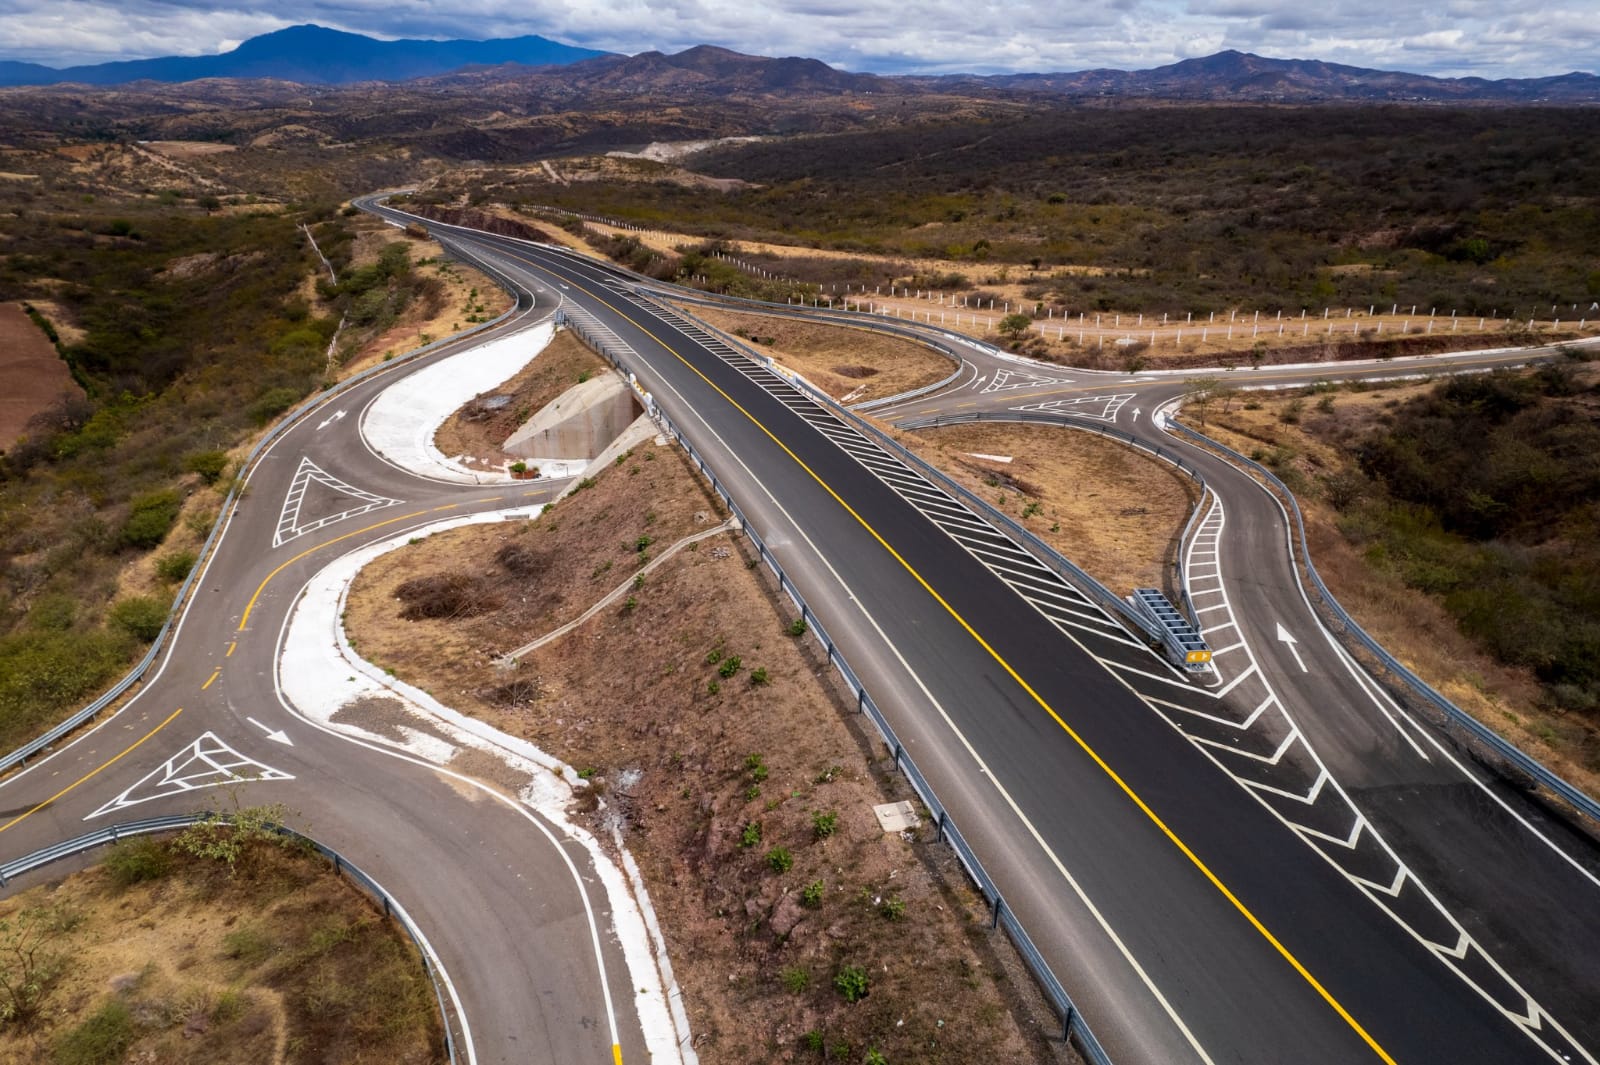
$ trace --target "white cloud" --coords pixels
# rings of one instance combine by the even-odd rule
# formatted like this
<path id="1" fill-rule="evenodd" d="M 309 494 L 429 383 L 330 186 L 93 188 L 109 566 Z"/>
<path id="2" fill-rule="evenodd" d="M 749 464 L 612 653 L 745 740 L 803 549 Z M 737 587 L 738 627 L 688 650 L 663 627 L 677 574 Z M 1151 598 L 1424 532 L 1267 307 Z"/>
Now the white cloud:
<path id="1" fill-rule="evenodd" d="M 305 21 L 382 37 L 473 37 L 534 33 L 585 46 L 631 53 L 654 49 L 671 51 L 706 42 L 757 54 L 813 56 L 855 70 L 952 72 L 1060 71 L 1102 66 L 1137 68 L 1160 65 L 1230 47 L 1280 57 L 1310 58 L 1444 75 L 1535 76 L 1574 70 L 1600 70 L 1600 24 L 1589 0 L 1447 0 L 1439 5 L 1396 5 L 1390 0 L 1326 0 L 1313 6 L 1273 0 L 931 0 L 911 6 L 900 0 L 569 0 L 277 0 L 268 13 L 230 0 L 0 0 L 0 56 L 58 65 L 160 55 L 216 53 L 247 37 Z"/>

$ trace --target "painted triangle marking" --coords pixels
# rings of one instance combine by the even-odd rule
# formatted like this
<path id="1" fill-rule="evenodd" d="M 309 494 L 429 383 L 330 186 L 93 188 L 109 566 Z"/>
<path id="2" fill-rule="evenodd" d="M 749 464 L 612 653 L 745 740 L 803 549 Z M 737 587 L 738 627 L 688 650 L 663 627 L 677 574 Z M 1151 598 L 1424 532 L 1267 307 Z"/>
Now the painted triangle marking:
<path id="1" fill-rule="evenodd" d="M 1047 401 L 1010 408 L 1019 411 L 1037 411 L 1077 417 L 1096 421 L 1115 422 L 1122 407 L 1133 397 L 1134 393 L 1117 393 Z"/>
<path id="2" fill-rule="evenodd" d="M 994 378 L 980 390 L 982 394 L 1025 388 L 1072 383 L 1072 379 L 1048 377 L 1017 370 L 1000 369 L 996 371 Z"/>
<path id="3" fill-rule="evenodd" d="M 306 457 L 302 457 L 298 468 L 287 492 L 273 540 L 273 547 L 278 547 L 296 538 L 341 520 L 377 509 L 398 504 L 400 500 L 379 496 L 357 488 L 327 473 Z M 350 500 L 354 505 L 337 513 L 321 516 L 301 522 L 301 509 L 308 493 L 314 486 L 320 486 Z"/>
<path id="4" fill-rule="evenodd" d="M 87 816 L 85 820 L 147 802 L 204 788 L 249 781 L 293 780 L 293 776 L 239 753 L 208 731 L 109 802 Z"/>

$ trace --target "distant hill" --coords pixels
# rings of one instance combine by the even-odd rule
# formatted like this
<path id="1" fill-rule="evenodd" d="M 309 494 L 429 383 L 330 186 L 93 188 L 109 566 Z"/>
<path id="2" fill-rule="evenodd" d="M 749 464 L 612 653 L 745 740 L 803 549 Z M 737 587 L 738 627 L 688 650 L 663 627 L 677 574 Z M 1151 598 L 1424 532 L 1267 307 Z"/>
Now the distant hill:
<path id="1" fill-rule="evenodd" d="M 956 75 L 938 79 L 951 85 L 968 85 L 1070 96 L 1127 96 L 1177 99 L 1310 102 L 1319 100 L 1514 103 L 1600 103 L 1600 76 L 1577 72 L 1551 77 L 1527 79 L 1441 78 L 1401 72 L 1361 68 L 1313 60 L 1276 59 L 1230 50 L 1138 72 L 1104 69 L 1067 73 L 1024 74 L 983 77 Z"/>
<path id="2" fill-rule="evenodd" d="M 31 63 L 0 62 L 0 86 L 64 84 L 114 85 L 143 80 L 171 83 L 213 78 L 268 79 L 302 83 L 339 85 L 367 81 L 401 81 L 442 74 L 471 66 L 515 63 L 528 66 L 563 65 L 608 54 L 567 45 L 536 36 L 480 41 L 380 40 L 311 25 L 300 25 L 251 38 L 232 51 L 215 56 L 167 57 L 55 69 Z"/>
<path id="3" fill-rule="evenodd" d="M 473 86 L 578 106 L 586 99 L 646 98 L 707 100 L 727 97 L 826 96 L 860 93 L 924 96 L 948 94 L 972 97 L 1131 98 L 1206 101 L 1291 102 L 1329 101 L 1600 104 L 1600 76 L 1579 72 L 1533 79 L 1442 78 L 1299 59 L 1274 59 L 1231 50 L 1147 70 L 1098 69 L 1074 72 L 995 75 L 894 76 L 846 72 L 811 58 L 754 56 L 704 44 L 673 55 L 652 51 L 630 56 L 573 47 L 535 36 L 483 41 L 382 41 L 307 24 L 256 37 L 223 55 L 163 58 L 55 69 L 30 63 L 0 62 L 0 86 L 45 85 L 69 82 L 103 86 L 142 80 L 171 83 L 207 79 L 269 80 L 307 84 L 340 85 L 369 81 L 399 82 L 430 78 L 429 84 L 464 89 Z"/>

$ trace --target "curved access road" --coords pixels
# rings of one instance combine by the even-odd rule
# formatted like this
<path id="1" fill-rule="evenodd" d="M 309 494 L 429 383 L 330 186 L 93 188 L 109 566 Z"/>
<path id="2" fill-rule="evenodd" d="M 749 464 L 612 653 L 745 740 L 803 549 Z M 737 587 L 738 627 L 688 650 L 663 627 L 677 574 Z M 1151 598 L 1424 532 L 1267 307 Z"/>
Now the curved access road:
<path id="1" fill-rule="evenodd" d="M 524 805 L 490 785 L 385 748 L 322 729 L 292 712 L 278 695 L 279 646 L 287 617 L 309 577 L 338 554 L 455 516 L 538 504 L 561 486 L 526 482 L 462 487 L 411 475 L 370 451 L 359 429 L 362 412 L 391 382 L 494 338 L 512 337 L 549 318 L 560 298 L 531 285 L 520 290 L 517 311 L 494 329 L 388 368 L 336 393 L 281 435 L 248 472 L 248 490 L 231 514 L 159 663 L 133 697 L 92 729 L 0 783 L 0 855 L 16 857 L 109 823 L 168 813 L 281 802 L 292 826 L 347 855 L 401 901 L 423 932 L 449 984 L 451 1023 L 462 1062 L 511 1065 L 644 1061 L 649 1052 L 634 994 L 643 984 L 661 999 L 657 976 L 630 973 L 615 931 L 617 921 L 590 852 Z M 10 892 L 52 874 L 48 868 L 12 883 Z"/>

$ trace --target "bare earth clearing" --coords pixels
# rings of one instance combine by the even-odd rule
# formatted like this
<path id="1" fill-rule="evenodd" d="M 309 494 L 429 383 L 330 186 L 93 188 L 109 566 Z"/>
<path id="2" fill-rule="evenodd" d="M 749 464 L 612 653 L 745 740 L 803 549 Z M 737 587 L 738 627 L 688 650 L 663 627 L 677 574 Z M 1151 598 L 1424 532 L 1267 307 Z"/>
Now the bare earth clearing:
<path id="1" fill-rule="evenodd" d="M 60 358 L 48 337 L 28 316 L 18 303 L 0 303 L 0 452 L 12 445 L 24 432 L 29 420 L 67 397 L 82 397 L 83 391 L 73 380 L 67 364 Z"/>
<path id="2" fill-rule="evenodd" d="M 491 469 L 514 459 L 500 449 L 504 441 L 532 416 L 571 387 L 609 368 L 607 363 L 563 329 L 533 361 L 509 381 L 477 397 L 446 420 L 435 435 L 435 446 L 446 456 L 471 456 Z M 485 406 L 485 400 L 496 400 L 493 406 Z M 500 404 L 499 397 L 508 397 Z"/>
<path id="3" fill-rule="evenodd" d="M 1475 647 L 1439 602 L 1405 585 L 1401 579 L 1372 567 L 1339 528 L 1339 513 L 1316 493 L 1302 492 L 1296 495 L 1304 513 L 1313 560 L 1327 585 L 1350 614 L 1393 655 L 1464 710 L 1591 795 L 1600 793 L 1600 773 L 1581 759 L 1580 752 L 1594 743 L 1593 729 L 1580 716 L 1540 706 L 1540 686 L 1529 672 L 1499 663 Z M 1293 394 L 1253 393 L 1212 405 L 1206 426 L 1190 411 L 1189 423 L 1248 456 L 1283 446 L 1294 449 L 1293 466 L 1308 477 L 1329 477 L 1353 461 L 1326 440 L 1374 422 L 1384 409 L 1427 392 L 1431 382 L 1393 383 L 1368 392 L 1342 391 L 1326 395 L 1333 409 L 1303 416 L 1302 424 L 1287 424 L 1282 417 L 1290 406 L 1306 402 Z"/>
<path id="4" fill-rule="evenodd" d="M 831 671 L 791 623 L 736 533 L 714 536 L 675 555 L 641 582 L 633 578 L 649 556 L 723 519 L 719 508 L 677 449 L 645 445 L 533 523 L 456 529 L 386 556 L 362 572 L 350 594 L 345 626 L 361 654 L 458 709 L 533 742 L 591 775 L 593 816 L 603 839 L 617 825 L 644 872 L 704 1062 L 860 1060 L 874 1047 L 891 1063 L 1044 1062 L 1065 1053 L 1049 1036 L 1055 1024 L 1008 950 L 996 950 L 983 906 L 927 823 L 902 837 L 883 833 L 871 806 L 912 794 L 834 692 Z M 504 671 L 491 658 L 569 621 L 620 584 L 628 597 Z M 834 983 L 846 970 L 867 980 L 867 995 L 850 1004 Z"/>
<path id="5" fill-rule="evenodd" d="M 0 902 L 0 942 L 11 945 L 25 925 L 38 948 L 38 972 L 57 971 L 32 1022 L 0 1024 L 0 1064 L 34 1065 L 44 1062 L 123 1062 L 168 1065 L 307 1065 L 330 1062 L 436 1065 L 445 1059 L 434 991 L 407 936 L 319 857 L 270 843 L 247 843 L 233 874 L 219 861 L 192 857 L 145 838 L 118 845 L 135 850 L 146 879 L 124 885 L 105 865 L 64 877 Z M 0 967 L 9 976 L 19 972 L 20 957 L 6 949 Z"/>
<path id="6" fill-rule="evenodd" d="M 982 423 L 895 433 L 897 440 L 1023 525 L 1117 594 L 1126 595 L 1135 587 L 1170 588 L 1178 540 L 1198 493 L 1191 481 L 1160 460 L 1095 434 L 1063 427 L 997 423 Z"/>
<path id="7" fill-rule="evenodd" d="M 681 310 L 725 332 L 739 337 L 785 366 L 796 371 L 835 399 L 859 402 L 895 395 L 941 381 L 957 370 L 953 362 L 922 345 L 862 329 L 797 321 L 768 315 L 735 313 L 694 306 L 679 306 Z"/>

